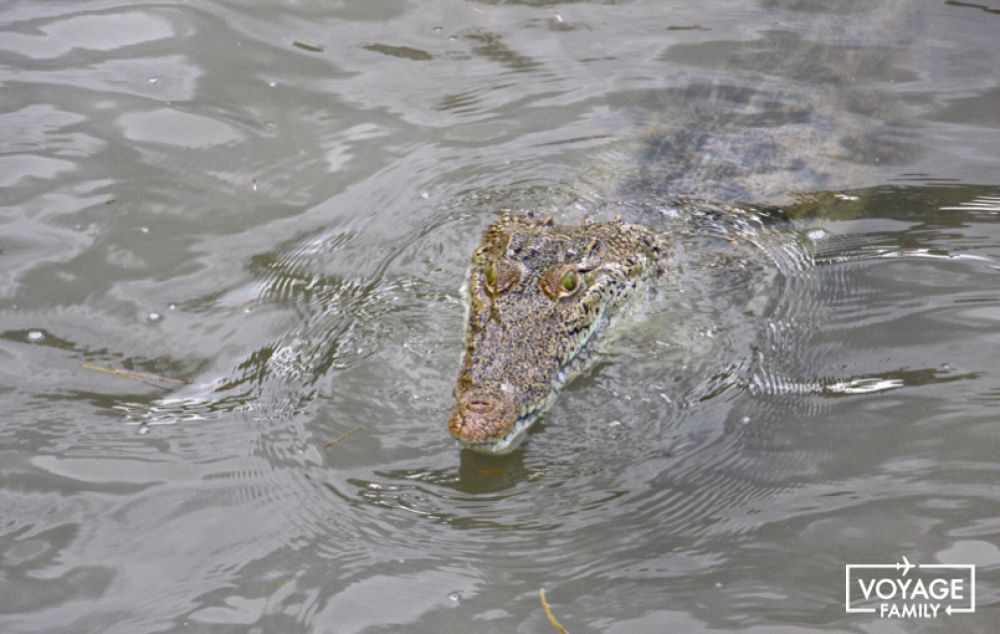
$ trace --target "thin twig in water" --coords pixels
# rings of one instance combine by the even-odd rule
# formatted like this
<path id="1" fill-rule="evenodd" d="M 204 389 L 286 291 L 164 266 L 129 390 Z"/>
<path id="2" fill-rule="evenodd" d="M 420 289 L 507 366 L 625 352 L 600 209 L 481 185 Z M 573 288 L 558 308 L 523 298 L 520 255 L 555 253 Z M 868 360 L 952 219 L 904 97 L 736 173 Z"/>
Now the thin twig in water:
<path id="1" fill-rule="evenodd" d="M 340 436 L 330 441 L 324 445 L 324 449 L 327 449 L 337 444 L 351 436 L 361 430 L 361 427 L 357 426 L 346 432 Z"/>
<path id="2" fill-rule="evenodd" d="M 190 384 L 190 381 L 174 379 L 153 374 L 126 370 L 107 368 L 88 363 L 83 363 L 82 368 L 113 375 L 126 379 L 139 382 L 159 388 L 164 390 L 168 390 L 175 386 L 186 385 Z"/>
<path id="3" fill-rule="evenodd" d="M 557 631 L 561 634 L 568 634 L 567 630 L 557 621 L 547 601 L 544 588 L 540 588 L 540 600 L 543 607 L 550 622 Z"/>

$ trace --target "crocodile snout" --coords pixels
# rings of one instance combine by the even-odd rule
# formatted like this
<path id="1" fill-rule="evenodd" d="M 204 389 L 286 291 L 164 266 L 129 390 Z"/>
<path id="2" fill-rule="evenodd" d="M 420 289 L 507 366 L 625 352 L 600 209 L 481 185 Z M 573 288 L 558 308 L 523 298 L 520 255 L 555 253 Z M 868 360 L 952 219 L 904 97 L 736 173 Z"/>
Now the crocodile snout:
<path id="1" fill-rule="evenodd" d="M 517 420 L 517 414 L 512 396 L 507 393 L 476 390 L 461 395 L 449 420 L 449 429 L 454 438 L 466 443 L 476 443 L 491 442 L 502 438 L 513 429 Z"/>

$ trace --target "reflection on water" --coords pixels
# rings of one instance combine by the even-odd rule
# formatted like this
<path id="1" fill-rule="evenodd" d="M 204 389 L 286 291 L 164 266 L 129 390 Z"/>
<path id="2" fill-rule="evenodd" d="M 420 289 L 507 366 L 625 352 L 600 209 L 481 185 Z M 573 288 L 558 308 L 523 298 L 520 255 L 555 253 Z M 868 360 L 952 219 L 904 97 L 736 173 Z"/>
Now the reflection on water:
<path id="1" fill-rule="evenodd" d="M 399 2 L 40 6 L 15 1 L 0 8 L 0 263 L 0 501 L 0 629 L 4 632 L 522 632 L 551 631 L 536 592 L 543 586 L 561 622 L 572 632 L 873 630 L 892 625 L 844 614 L 841 577 L 845 563 L 909 560 L 977 564 L 979 613 L 929 625 L 992 632 L 1000 578 L 995 412 L 1000 200 L 996 8 L 975 3 L 762 1 L 695 4 L 436 0 L 415 5 Z M 676 251 L 670 274 L 594 368 L 569 386 L 519 450 L 498 459 L 459 452 L 445 430 L 463 339 L 463 278 L 481 231 L 501 213 L 528 210 L 570 222 L 621 214 L 667 232 Z"/>

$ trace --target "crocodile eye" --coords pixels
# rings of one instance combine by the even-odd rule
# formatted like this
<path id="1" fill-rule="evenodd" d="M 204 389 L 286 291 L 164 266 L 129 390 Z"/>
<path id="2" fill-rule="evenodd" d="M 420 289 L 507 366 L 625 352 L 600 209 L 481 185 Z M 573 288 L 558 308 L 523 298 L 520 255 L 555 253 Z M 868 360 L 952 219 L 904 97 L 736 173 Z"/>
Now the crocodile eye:
<path id="1" fill-rule="evenodd" d="M 542 291 L 552 300 L 557 300 L 570 297 L 580 290 L 581 284 L 580 274 L 575 267 L 565 266 L 550 269 L 539 281 L 539 285 Z"/>
<path id="2" fill-rule="evenodd" d="M 567 293 L 571 293 L 576 290 L 578 283 L 578 277 L 576 272 L 572 270 L 568 270 L 562 277 L 560 281 L 560 288 Z"/>
<path id="3" fill-rule="evenodd" d="M 522 272 L 517 264 L 505 259 L 500 259 L 489 262 L 485 271 L 486 291 L 491 295 L 496 296 L 511 290 L 518 285 L 522 276 Z"/>

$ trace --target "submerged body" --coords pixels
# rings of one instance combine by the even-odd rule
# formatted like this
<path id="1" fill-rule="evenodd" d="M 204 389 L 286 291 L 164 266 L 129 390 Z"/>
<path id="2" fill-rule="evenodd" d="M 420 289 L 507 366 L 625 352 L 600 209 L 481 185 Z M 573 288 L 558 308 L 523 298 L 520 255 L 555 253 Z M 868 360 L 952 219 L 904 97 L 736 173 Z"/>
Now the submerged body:
<path id="1" fill-rule="evenodd" d="M 670 254 L 664 237 L 642 225 L 626 224 L 620 218 L 607 223 L 566 226 L 507 215 L 489 227 L 474 255 L 469 286 L 470 304 L 464 362 L 455 388 L 457 402 L 449 421 L 449 430 L 464 448 L 488 454 L 505 454 L 518 447 L 529 427 L 555 399 L 561 387 L 586 368 L 592 353 L 605 338 L 611 323 L 646 292 L 647 281 L 661 273 Z"/>

